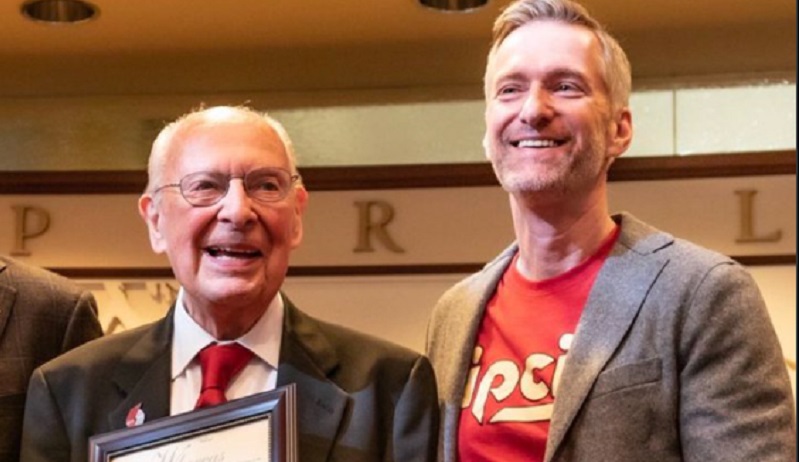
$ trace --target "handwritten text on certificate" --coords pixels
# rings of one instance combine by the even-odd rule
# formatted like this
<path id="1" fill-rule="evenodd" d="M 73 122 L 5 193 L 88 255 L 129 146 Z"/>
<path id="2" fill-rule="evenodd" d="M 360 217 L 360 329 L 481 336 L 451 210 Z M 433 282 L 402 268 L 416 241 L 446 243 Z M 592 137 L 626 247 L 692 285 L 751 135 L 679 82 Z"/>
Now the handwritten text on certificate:
<path id="1" fill-rule="evenodd" d="M 255 420 L 202 433 L 198 433 L 181 436 L 177 441 L 173 440 L 154 446 L 115 456 L 110 457 L 110 462 L 267 462 L 272 460 L 271 453 L 271 429 L 270 416 Z"/>

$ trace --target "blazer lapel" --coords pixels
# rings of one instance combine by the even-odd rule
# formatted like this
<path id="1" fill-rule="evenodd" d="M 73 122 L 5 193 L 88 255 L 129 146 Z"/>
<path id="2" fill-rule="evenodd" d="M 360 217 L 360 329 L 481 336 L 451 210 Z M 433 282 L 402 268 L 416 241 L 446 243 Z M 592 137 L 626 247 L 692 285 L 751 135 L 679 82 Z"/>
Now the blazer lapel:
<path id="1" fill-rule="evenodd" d="M 464 287 L 458 291 L 457 297 L 447 300 L 449 307 L 446 322 L 436 327 L 435 335 L 429 336 L 428 351 L 441 351 L 435 358 L 437 379 L 441 395 L 439 397 L 442 403 L 441 449 L 444 453 L 443 460 L 456 460 L 457 448 L 453 443 L 457 440 L 458 426 L 467 375 L 470 369 L 476 337 L 487 303 L 493 295 L 498 283 L 517 250 L 516 245 L 512 245 L 491 262 L 486 265 L 483 270 L 464 282 Z M 433 347 L 432 342 L 442 345 Z"/>
<path id="2" fill-rule="evenodd" d="M 347 409 L 350 396 L 328 378 L 338 366 L 339 360 L 334 349 L 315 322 L 301 312 L 284 296 L 285 303 L 284 326 L 278 370 L 277 387 L 292 383 L 296 384 L 297 398 L 297 417 L 300 460 L 327 460 Z"/>
<path id="3" fill-rule="evenodd" d="M 171 350 L 174 306 L 167 316 L 149 327 L 147 331 L 121 359 L 112 374 L 112 380 L 125 396 L 114 411 L 109 414 L 109 425 L 111 429 L 125 428 L 130 413 L 140 409 L 146 422 L 169 416 L 170 398 Z"/>
<path id="4" fill-rule="evenodd" d="M 477 334 L 488 303 L 495 293 L 497 285 L 512 259 L 515 250 L 504 258 L 496 260 L 489 268 L 484 269 L 480 276 L 469 284 L 469 290 L 463 292 L 463 297 L 453 303 L 459 308 L 456 316 L 452 316 L 447 331 L 453 338 L 449 341 L 451 345 L 461 345 L 462 347 L 452 359 L 451 378 L 453 398 L 457 398 L 459 406 L 463 396 L 466 376 L 471 366 L 471 362 Z"/>
<path id="5" fill-rule="evenodd" d="M 590 391 L 597 377 L 618 347 L 633 322 L 649 291 L 667 262 L 652 254 L 658 249 L 670 244 L 674 239 L 664 233 L 653 234 L 651 229 L 627 215 L 622 215 L 622 233 L 600 272 L 590 294 L 577 328 L 560 381 L 561 390 L 569 390 L 556 396 L 553 414 L 550 426 L 545 461 L 551 461 Z"/>

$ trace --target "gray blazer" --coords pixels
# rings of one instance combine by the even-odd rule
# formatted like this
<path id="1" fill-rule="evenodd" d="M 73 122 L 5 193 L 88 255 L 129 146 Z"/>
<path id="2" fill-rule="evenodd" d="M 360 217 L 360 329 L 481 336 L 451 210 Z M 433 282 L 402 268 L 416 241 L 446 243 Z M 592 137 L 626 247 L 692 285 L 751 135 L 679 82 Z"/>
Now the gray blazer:
<path id="1" fill-rule="evenodd" d="M 10 462 L 18 459 L 25 398 L 28 381 L 34 368 L 76 346 L 102 335 L 102 330 L 98 320 L 95 301 L 91 294 L 61 276 L 10 258 L 0 257 L 0 460 Z"/>
<path id="2" fill-rule="evenodd" d="M 316 320 L 304 314 L 287 300 L 277 379 L 277 386 L 294 383 L 297 387 L 299 461 L 365 461 L 427 462 L 435 460 L 438 430 L 438 411 L 435 381 L 430 363 L 420 354 L 350 330 Z M 152 324 L 106 337 L 77 349 L 37 369 L 31 379 L 22 439 L 22 462 L 86 462 L 88 455 L 88 437 L 124 427 L 128 411 L 139 404 L 147 422 L 169 415 L 173 308 L 166 317 Z"/>
<path id="3" fill-rule="evenodd" d="M 577 328 L 561 377 L 547 443 L 545 461 L 723 461 L 796 461 L 794 402 L 779 343 L 758 289 L 745 270 L 730 259 L 659 231 L 626 214 L 613 217 L 621 226 L 621 234 L 594 285 Z M 517 249 L 514 244 L 480 271 L 452 287 L 440 300 L 431 316 L 426 349 L 436 372 L 442 415 L 442 434 L 439 451 L 440 461 L 453 462 L 457 460 L 457 441 L 460 407 L 477 331 L 487 302 Z"/>

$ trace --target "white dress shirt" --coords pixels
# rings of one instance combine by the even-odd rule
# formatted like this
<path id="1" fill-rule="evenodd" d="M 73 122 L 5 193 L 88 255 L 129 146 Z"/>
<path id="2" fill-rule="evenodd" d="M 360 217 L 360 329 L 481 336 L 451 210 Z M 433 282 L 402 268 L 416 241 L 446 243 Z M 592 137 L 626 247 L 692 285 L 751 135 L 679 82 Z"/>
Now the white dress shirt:
<path id="1" fill-rule="evenodd" d="M 284 308 L 283 301 L 279 292 L 270 303 L 265 313 L 247 333 L 235 340 L 252 351 L 254 356 L 240 373 L 229 384 L 226 396 L 230 400 L 274 389 L 277 381 L 277 368 L 282 335 Z M 180 288 L 176 301 L 172 350 L 170 416 L 193 410 L 201 389 L 202 377 L 199 361 L 196 357 L 197 353 L 209 344 L 218 341 L 193 320 L 186 310 L 183 301 L 183 290 Z M 230 343 L 228 340 L 220 343 Z"/>

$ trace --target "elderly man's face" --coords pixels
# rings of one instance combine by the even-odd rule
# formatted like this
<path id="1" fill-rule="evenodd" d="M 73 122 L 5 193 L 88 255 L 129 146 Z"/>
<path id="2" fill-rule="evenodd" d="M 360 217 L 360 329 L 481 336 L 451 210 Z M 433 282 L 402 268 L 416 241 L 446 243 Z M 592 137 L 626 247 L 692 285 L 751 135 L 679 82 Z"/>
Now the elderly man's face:
<path id="1" fill-rule="evenodd" d="M 166 252 L 176 277 L 184 289 L 186 306 L 190 312 L 215 307 L 259 306 L 264 309 L 280 288 L 286 274 L 290 251 L 300 244 L 302 236 L 301 218 L 307 199 L 307 192 L 300 186 L 293 186 L 285 198 L 277 202 L 259 203 L 248 197 L 241 179 L 233 179 L 225 196 L 216 204 L 204 207 L 193 207 L 182 197 L 178 188 L 166 188 L 154 198 L 143 197 L 140 206 L 148 225 L 153 251 Z M 177 183 L 186 175 L 198 172 L 217 172 L 237 177 L 262 167 L 274 167 L 292 170 L 282 142 L 271 129 L 240 124 L 223 124 L 195 128 L 175 142 L 163 176 L 165 184 Z"/>

